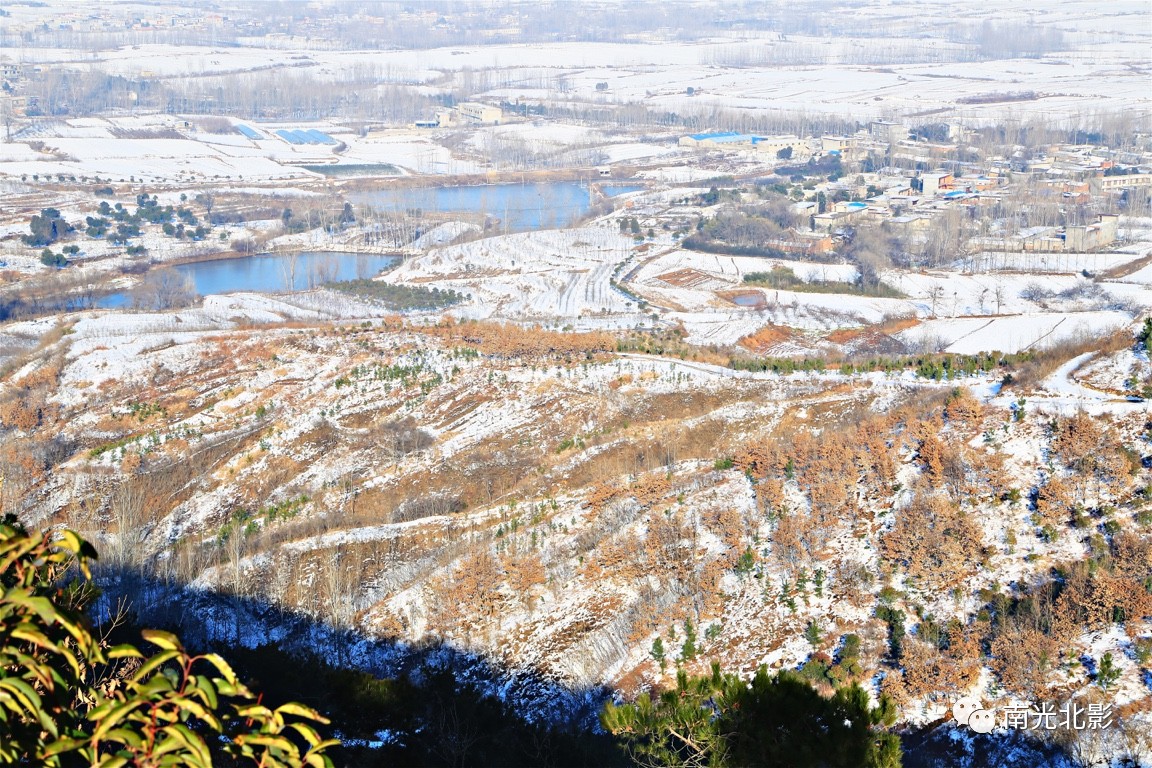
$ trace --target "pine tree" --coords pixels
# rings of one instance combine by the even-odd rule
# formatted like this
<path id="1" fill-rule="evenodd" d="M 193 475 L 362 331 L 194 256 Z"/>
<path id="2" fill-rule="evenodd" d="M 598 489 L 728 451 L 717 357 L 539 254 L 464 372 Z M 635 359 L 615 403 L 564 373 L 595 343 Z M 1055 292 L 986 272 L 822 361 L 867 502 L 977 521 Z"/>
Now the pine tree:
<path id="1" fill-rule="evenodd" d="M 653 641 L 650 653 L 653 658 L 659 665 L 662 672 L 666 666 L 666 661 L 664 645 L 662 639 L 658 635 Z"/>
<path id="2" fill-rule="evenodd" d="M 863 766 L 867 768 L 899 768 L 902 759 L 899 738 L 885 729 L 895 722 L 895 708 L 885 695 L 875 708 L 870 705 L 867 692 L 857 685 L 838 688 L 829 699 L 822 696 L 793 671 L 771 675 L 763 667 L 749 683 L 732 674 L 722 674 L 718 664 L 713 664 L 711 675 L 689 678 L 682 669 L 677 675 L 677 686 L 654 697 L 642 696 L 633 704 L 607 704 L 600 717 L 603 727 L 620 738 L 629 757 L 638 764 L 652 766 L 711 766 L 786 765 L 798 768 L 838 765 Z"/>
<path id="3" fill-rule="evenodd" d="M 1106 690 L 1112 687 L 1122 674 L 1121 670 L 1116 666 L 1111 652 L 1106 652 L 1101 659 L 1096 676 L 1096 682 L 1099 687 Z"/>
<path id="4" fill-rule="evenodd" d="M 807 626 L 804 634 L 805 638 L 814 648 L 819 645 L 822 637 L 822 632 L 819 626 L 815 620 L 812 620 Z"/>
<path id="5" fill-rule="evenodd" d="M 697 654 L 696 641 L 697 638 L 695 629 L 690 618 L 685 620 L 684 628 L 685 634 L 685 639 L 682 646 L 681 655 L 683 661 L 690 661 L 695 659 Z"/>

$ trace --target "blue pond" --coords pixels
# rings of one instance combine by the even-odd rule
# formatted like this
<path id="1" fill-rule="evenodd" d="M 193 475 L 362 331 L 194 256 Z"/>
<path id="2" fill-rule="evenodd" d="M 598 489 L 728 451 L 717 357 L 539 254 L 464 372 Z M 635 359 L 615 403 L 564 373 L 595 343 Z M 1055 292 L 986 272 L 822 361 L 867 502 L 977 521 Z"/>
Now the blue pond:
<path id="1" fill-rule="evenodd" d="M 417 209 L 424 211 L 479 213 L 495 220 L 499 231 L 516 231 L 567 226 L 587 212 L 592 202 L 589 186 L 581 182 L 550 182 L 544 183 L 425 188 L 394 188 L 354 194 L 348 197 L 355 208 L 368 205 L 381 210 L 401 211 Z M 275 292 L 286 290 L 291 278 L 295 290 L 302 290 L 332 281 L 372 277 L 393 263 L 396 258 L 390 256 L 332 252 L 306 252 L 295 255 L 273 254 L 200 262 L 178 266 L 177 270 L 190 276 L 199 296 L 240 291 Z M 132 299 L 130 292 L 119 292 L 101 298 L 96 303 L 103 308 L 131 307 Z M 642 185 L 598 184 L 599 190 L 608 197 L 644 189 Z"/>
<path id="2" fill-rule="evenodd" d="M 199 262 L 176 266 L 176 270 L 191 277 L 200 296 L 240 291 L 277 292 L 286 290 L 291 279 L 295 290 L 303 290 L 333 281 L 373 277 L 396 261 L 396 257 L 376 254 L 360 254 L 341 252 L 301 252 L 293 259 L 292 255 L 272 254 Z M 103 308 L 119 308 L 132 305 L 131 292 L 118 292 L 98 299 L 97 305 Z"/>
<path id="3" fill-rule="evenodd" d="M 730 301 L 737 305 L 747 307 L 756 307 L 764 303 L 765 299 L 761 293 L 743 293 L 731 297 Z"/>
<path id="4" fill-rule="evenodd" d="M 423 188 L 388 188 L 350 195 L 350 199 L 354 206 L 366 205 L 384 211 L 466 212 L 482 214 L 498 222 L 501 231 L 520 231 L 568 226 L 587 212 L 592 202 L 589 186 L 581 182 L 547 182 L 539 183 Z M 643 186 L 620 184 L 600 184 L 599 189 L 608 197 L 643 189 Z"/>

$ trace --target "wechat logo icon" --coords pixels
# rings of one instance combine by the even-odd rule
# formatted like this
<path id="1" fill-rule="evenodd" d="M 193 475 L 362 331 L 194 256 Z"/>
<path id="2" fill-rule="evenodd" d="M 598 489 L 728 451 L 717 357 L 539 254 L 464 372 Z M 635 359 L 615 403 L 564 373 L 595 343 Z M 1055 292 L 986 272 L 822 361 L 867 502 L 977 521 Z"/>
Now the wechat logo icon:
<path id="1" fill-rule="evenodd" d="M 962 725 L 968 725 L 970 716 L 976 711 L 982 709 L 982 704 L 976 699 L 969 697 L 963 697 L 955 702 L 952 707 L 952 714 L 957 724 Z"/>
<path id="2" fill-rule="evenodd" d="M 995 715 L 993 711 L 984 708 L 981 702 L 971 697 L 963 697 L 955 702 L 952 707 L 952 712 L 955 722 L 960 725 L 966 725 L 974 731 L 983 734 L 991 732 L 995 727 Z"/>
<path id="3" fill-rule="evenodd" d="M 971 714 L 968 723 L 969 727 L 975 732 L 983 734 L 990 733 L 995 727 L 995 716 L 993 711 L 985 709 L 978 709 Z"/>

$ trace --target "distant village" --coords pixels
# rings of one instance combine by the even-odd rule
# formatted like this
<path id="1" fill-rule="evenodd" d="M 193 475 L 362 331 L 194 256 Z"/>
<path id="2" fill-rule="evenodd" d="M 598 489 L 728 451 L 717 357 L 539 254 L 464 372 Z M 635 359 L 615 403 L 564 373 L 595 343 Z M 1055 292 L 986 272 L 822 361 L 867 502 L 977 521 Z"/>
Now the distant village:
<path id="1" fill-rule="evenodd" d="M 759 153 L 785 161 L 789 169 L 801 168 L 792 181 L 804 182 L 807 199 L 796 202 L 796 209 L 809 215 L 811 233 L 799 233 L 796 242 L 774 244 L 779 251 L 816 253 L 833 251 L 832 235 L 847 227 L 869 222 L 885 223 L 899 233 L 912 234 L 925 231 L 936 217 L 948 211 L 966 211 L 976 219 L 976 210 L 1001 203 L 1009 186 L 1032 180 L 1038 187 L 1041 195 L 1064 206 L 1115 210 L 1117 201 L 1131 190 L 1152 188 L 1152 155 L 1116 151 L 1104 146 L 1062 144 L 990 159 L 985 163 L 950 160 L 969 133 L 961 124 L 941 124 L 936 131 L 944 141 L 929 141 L 915 135 L 906 124 L 879 119 L 852 135 L 801 137 L 793 135 L 757 135 L 734 132 L 703 132 L 680 137 L 679 146 L 699 150 L 732 150 Z M 1086 252 L 1110 247 L 1118 239 L 1118 214 L 1092 212 L 1090 221 L 1062 226 L 1035 226 L 974 239 L 974 244 L 985 250 L 1015 252 Z M 824 182 L 820 158 L 834 158 L 863 170 Z M 810 176 L 801 169 L 808 163 L 815 169 Z M 877 168 L 878 157 L 888 164 Z"/>

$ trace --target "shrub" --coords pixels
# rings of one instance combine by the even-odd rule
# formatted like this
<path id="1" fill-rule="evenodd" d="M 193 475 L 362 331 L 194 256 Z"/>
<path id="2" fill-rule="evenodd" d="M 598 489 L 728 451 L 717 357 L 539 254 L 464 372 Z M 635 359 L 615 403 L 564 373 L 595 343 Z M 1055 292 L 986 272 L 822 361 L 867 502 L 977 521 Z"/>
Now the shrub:
<path id="1" fill-rule="evenodd" d="M 40 262 L 46 266 L 60 268 L 66 267 L 69 263 L 68 259 L 63 254 L 55 253 L 46 247 L 40 254 Z"/>
<path id="2" fill-rule="evenodd" d="M 95 594 L 88 565 L 97 556 L 92 546 L 73 531 L 32 535 L 8 515 L 0 524 L 0 741 L 0 762 L 53 767 L 78 764 L 159 766 L 164 765 L 211 766 L 214 750 L 240 761 L 265 766 L 332 766 L 326 750 L 339 742 L 322 739 L 309 722 L 328 722 L 312 710 L 293 702 L 271 710 L 239 680 L 229 665 L 216 654 L 191 655 L 172 633 L 144 629 L 143 639 L 160 650 L 150 658 L 129 643 L 109 648 L 92 629 L 82 610 Z M 66 582 L 63 577 L 74 567 L 82 577 Z"/>

